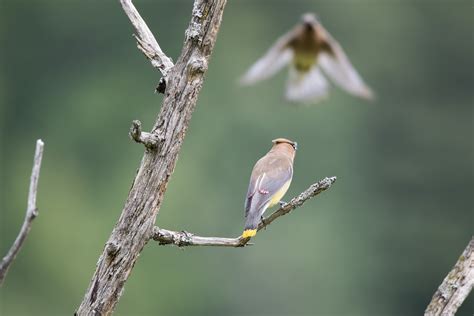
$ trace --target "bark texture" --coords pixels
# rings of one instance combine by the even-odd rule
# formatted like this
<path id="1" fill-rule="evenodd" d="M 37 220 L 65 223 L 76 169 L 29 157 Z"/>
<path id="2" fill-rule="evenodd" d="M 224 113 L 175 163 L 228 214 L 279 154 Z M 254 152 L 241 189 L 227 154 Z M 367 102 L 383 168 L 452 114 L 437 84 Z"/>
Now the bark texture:
<path id="1" fill-rule="evenodd" d="M 448 316 L 455 315 L 456 311 L 462 304 L 474 286 L 474 235 L 468 245 L 461 255 L 453 268 L 445 278 L 434 295 L 430 303 L 425 311 L 425 316 L 438 316 L 436 315 Z"/>
<path id="2" fill-rule="evenodd" d="M 124 286 L 141 251 L 152 235 L 156 216 L 162 202 L 170 177 L 174 170 L 180 149 L 188 127 L 203 81 L 203 76 L 207 69 L 208 61 L 213 48 L 221 21 L 226 0 L 195 0 L 190 24 L 186 31 L 183 49 L 180 58 L 167 75 L 167 83 L 162 107 L 151 132 L 159 140 L 155 146 L 147 148 L 123 209 L 121 215 L 112 232 L 97 263 L 96 269 L 83 299 L 76 313 L 78 315 L 108 315 L 113 311 L 122 293 Z M 154 47 L 149 43 L 138 43 L 145 48 Z M 131 5 L 131 1 L 121 1 L 122 5 L 126 3 Z"/>

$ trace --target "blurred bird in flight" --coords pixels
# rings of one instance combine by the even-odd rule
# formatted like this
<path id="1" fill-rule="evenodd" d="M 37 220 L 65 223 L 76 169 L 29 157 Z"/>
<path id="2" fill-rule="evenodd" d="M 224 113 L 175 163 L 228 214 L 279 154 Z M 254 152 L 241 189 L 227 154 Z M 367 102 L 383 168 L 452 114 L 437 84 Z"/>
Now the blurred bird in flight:
<path id="1" fill-rule="evenodd" d="M 297 147 L 297 143 L 284 138 L 279 138 L 272 141 L 273 145 L 270 151 L 257 162 L 252 170 L 251 177 L 245 202 L 245 226 L 242 238 L 249 238 L 255 236 L 259 223 L 263 220 L 263 215 L 267 208 L 271 207 L 279 203 L 289 188 L 293 174 L 293 163 Z"/>
<path id="2" fill-rule="evenodd" d="M 276 42 L 245 74 L 240 81 L 245 85 L 251 85 L 261 80 L 269 78 L 285 66 L 289 64 L 289 73 L 286 90 L 286 98 L 290 101 L 305 103 L 315 103 L 327 97 L 330 88 L 326 76 L 330 78 L 334 83 L 347 92 L 355 96 L 366 99 L 373 99 L 373 92 L 365 83 L 354 68 L 339 44 L 329 33 L 312 13 L 307 13 L 302 16 L 301 22 L 293 29 L 279 38 Z"/>

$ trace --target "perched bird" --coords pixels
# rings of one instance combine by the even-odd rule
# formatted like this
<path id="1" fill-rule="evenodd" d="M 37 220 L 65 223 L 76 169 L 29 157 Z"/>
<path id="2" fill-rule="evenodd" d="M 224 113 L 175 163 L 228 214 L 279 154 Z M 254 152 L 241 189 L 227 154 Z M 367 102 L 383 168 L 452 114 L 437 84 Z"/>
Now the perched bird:
<path id="1" fill-rule="evenodd" d="M 255 236 L 259 224 L 266 209 L 278 204 L 289 188 L 293 174 L 293 163 L 297 147 L 297 143 L 284 138 L 279 138 L 272 141 L 273 145 L 270 151 L 255 164 L 251 176 L 245 203 L 245 226 L 242 238 L 249 238 Z"/>
<path id="2" fill-rule="evenodd" d="M 373 92 L 364 82 L 352 65 L 340 45 L 321 24 L 314 14 L 307 13 L 302 16 L 301 22 L 293 29 L 278 39 L 274 45 L 248 70 L 241 80 L 242 84 L 249 85 L 268 78 L 276 73 L 285 66 L 289 64 L 289 75 L 286 90 L 286 98 L 290 101 L 306 103 L 315 103 L 327 97 L 329 89 L 329 84 L 323 73 L 342 89 L 353 95 L 367 99 L 373 99 Z"/>

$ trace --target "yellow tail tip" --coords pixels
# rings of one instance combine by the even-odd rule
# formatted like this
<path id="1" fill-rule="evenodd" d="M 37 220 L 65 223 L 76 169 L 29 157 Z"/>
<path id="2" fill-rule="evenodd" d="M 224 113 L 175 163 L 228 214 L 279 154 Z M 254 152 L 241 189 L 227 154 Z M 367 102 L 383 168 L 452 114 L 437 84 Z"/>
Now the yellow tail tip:
<path id="1" fill-rule="evenodd" d="M 253 230 L 248 229 L 250 230 L 246 230 L 242 233 L 242 237 L 244 238 L 248 238 L 252 237 L 256 235 L 257 231 L 256 229 L 251 229 Z"/>

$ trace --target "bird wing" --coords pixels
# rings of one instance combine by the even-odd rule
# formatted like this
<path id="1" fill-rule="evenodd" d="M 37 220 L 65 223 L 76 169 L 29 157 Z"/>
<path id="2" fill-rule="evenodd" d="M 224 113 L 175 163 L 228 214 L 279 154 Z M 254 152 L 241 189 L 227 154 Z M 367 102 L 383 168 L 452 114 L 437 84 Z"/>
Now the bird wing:
<path id="1" fill-rule="evenodd" d="M 294 33 L 294 29 L 279 38 L 270 48 L 266 53 L 266 54 L 256 61 L 241 78 L 240 83 L 244 85 L 250 85 L 270 77 L 276 73 L 290 62 L 293 56 L 293 52 L 288 45 Z"/>
<path id="2" fill-rule="evenodd" d="M 321 72 L 318 66 L 315 63 L 309 71 L 305 72 L 298 71 L 294 66 L 290 67 L 289 76 L 287 82 L 285 97 L 290 101 L 308 103 L 315 103 L 327 97 L 329 89 L 329 85 L 326 79 Z"/>
<path id="3" fill-rule="evenodd" d="M 265 156 L 258 161 L 253 170 L 247 194 L 245 205 L 245 217 L 247 217 L 250 210 L 258 210 L 270 202 L 271 198 L 292 179 L 293 171 L 291 162 L 285 158 L 277 158 L 269 156 Z"/>
<path id="4" fill-rule="evenodd" d="M 320 25 L 319 26 L 322 33 L 323 31 L 326 41 L 326 49 L 320 54 L 318 63 L 326 74 L 338 85 L 349 93 L 367 99 L 373 99 L 373 92 L 364 82 L 358 73 L 352 65 L 349 59 L 338 42 Z"/>

